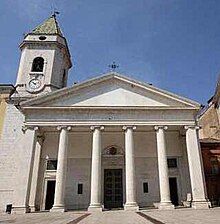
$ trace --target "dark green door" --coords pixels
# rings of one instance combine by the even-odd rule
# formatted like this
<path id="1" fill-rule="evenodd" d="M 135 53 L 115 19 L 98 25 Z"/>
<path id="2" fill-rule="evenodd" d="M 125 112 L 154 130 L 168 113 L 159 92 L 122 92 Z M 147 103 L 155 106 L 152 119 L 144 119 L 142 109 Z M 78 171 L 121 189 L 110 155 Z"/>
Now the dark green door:
<path id="1" fill-rule="evenodd" d="M 122 174 L 122 169 L 105 169 L 104 172 L 104 204 L 105 208 L 110 209 L 115 208 L 119 208 L 123 206 L 123 193 Z"/>

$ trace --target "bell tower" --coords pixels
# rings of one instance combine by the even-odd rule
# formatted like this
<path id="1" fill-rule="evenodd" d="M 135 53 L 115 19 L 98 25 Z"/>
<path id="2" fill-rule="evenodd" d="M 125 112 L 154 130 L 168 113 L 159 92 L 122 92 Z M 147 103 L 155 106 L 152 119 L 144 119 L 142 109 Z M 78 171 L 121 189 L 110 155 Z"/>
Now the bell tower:
<path id="1" fill-rule="evenodd" d="M 60 89 L 67 86 L 68 70 L 72 67 L 71 58 L 66 40 L 62 33 L 57 21 L 55 13 L 53 15 L 46 20 L 32 31 L 25 36 L 24 39 L 20 45 L 21 55 L 16 84 L 16 93 L 21 97 L 29 98 L 41 94 L 46 93 Z"/>

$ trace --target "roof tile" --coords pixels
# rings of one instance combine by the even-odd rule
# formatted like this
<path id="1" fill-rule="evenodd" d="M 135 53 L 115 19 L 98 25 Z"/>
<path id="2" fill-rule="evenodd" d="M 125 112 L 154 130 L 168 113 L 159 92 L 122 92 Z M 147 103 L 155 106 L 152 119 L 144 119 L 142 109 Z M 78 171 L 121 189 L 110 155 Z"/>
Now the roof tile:
<path id="1" fill-rule="evenodd" d="M 41 24 L 36 27 L 30 34 L 45 34 L 49 35 L 56 34 L 63 36 L 63 35 L 56 19 L 56 16 L 52 15 L 51 17 L 46 20 Z"/>

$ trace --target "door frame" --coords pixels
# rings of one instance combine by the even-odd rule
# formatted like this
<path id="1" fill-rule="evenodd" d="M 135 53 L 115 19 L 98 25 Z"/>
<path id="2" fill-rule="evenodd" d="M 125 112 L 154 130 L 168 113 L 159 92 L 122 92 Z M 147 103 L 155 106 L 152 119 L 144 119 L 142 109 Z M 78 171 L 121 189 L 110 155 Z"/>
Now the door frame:
<path id="1" fill-rule="evenodd" d="M 43 198 L 41 206 L 42 204 L 41 209 L 41 210 L 45 210 L 46 204 L 47 189 L 48 181 L 55 181 L 56 184 L 56 178 L 45 178 L 44 181 L 44 185 L 43 190 L 44 188 L 43 193 Z"/>
<path id="2" fill-rule="evenodd" d="M 101 201 L 103 209 L 104 207 L 104 170 L 107 169 L 122 169 L 122 177 L 123 195 L 123 206 L 124 206 L 126 198 L 126 194 L 125 177 L 125 157 L 123 153 L 122 154 L 112 155 L 102 155 L 102 159 L 101 178 Z M 125 151 L 121 149 L 123 148 L 121 148 L 117 146 L 114 147 L 119 148 L 119 151 Z"/>
<path id="3" fill-rule="evenodd" d="M 122 182 L 123 192 L 122 190 L 123 196 L 122 194 L 123 202 L 123 207 L 125 203 L 125 193 L 126 195 L 125 188 L 125 168 L 123 166 L 119 165 L 116 166 L 106 166 L 102 167 L 102 171 L 101 178 L 102 176 L 101 192 L 101 201 L 103 209 L 104 207 L 104 170 L 107 169 L 121 169 L 122 171 Z"/>
<path id="4" fill-rule="evenodd" d="M 122 172 L 122 209 L 124 206 L 124 200 L 125 198 L 124 194 L 125 196 L 124 191 L 124 186 L 125 188 L 124 183 L 124 175 L 125 177 L 124 173 L 124 169 L 122 167 L 116 168 L 117 167 L 111 168 L 106 168 L 106 166 L 103 170 L 103 179 L 102 183 L 103 181 L 102 186 L 103 184 L 102 188 L 103 186 L 102 195 L 102 204 L 103 208 L 105 208 L 104 201 L 105 194 L 104 193 L 104 189 L 105 181 L 104 174 L 105 170 L 119 170 L 119 168 Z"/>

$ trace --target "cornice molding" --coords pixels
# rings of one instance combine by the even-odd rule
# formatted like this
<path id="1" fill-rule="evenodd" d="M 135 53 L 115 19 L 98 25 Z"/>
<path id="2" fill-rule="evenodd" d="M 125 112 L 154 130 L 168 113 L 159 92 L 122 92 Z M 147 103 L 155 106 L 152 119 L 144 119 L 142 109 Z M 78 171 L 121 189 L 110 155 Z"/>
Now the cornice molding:
<path id="1" fill-rule="evenodd" d="M 196 102 L 186 98 L 177 95 L 164 90 L 158 88 L 146 83 L 140 82 L 138 81 L 114 72 L 111 72 L 99 77 L 94 78 L 67 88 L 64 88 L 55 92 L 49 94 L 45 96 L 41 96 L 35 99 L 26 102 L 21 105 L 22 106 L 34 105 L 52 101 L 58 99 L 58 98 L 62 98 L 75 92 L 83 88 L 85 88 L 111 79 L 114 80 L 118 80 L 133 86 L 136 87 L 143 89 L 162 96 L 173 100 L 184 104 L 189 107 L 191 107 L 198 110 L 200 108 L 200 104 Z"/>

